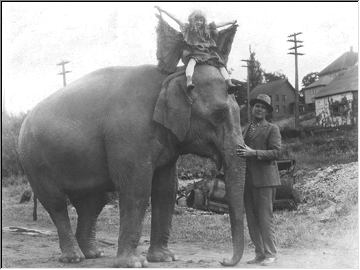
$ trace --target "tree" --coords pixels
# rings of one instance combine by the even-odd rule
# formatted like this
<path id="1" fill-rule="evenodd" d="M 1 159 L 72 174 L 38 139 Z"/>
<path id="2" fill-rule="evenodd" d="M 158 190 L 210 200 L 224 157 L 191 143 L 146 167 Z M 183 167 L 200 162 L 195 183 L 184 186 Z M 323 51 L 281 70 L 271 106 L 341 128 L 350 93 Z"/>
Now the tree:
<path id="1" fill-rule="evenodd" d="M 259 84 L 263 83 L 263 70 L 261 69 L 261 65 L 259 61 L 255 59 L 255 52 L 251 52 L 251 48 L 250 51 L 250 62 L 248 63 L 249 67 L 249 77 L 250 91 L 256 87 Z"/>
<path id="2" fill-rule="evenodd" d="M 320 72 L 311 72 L 309 73 L 303 77 L 302 82 L 303 87 L 306 87 L 310 85 L 319 79 L 318 73 Z"/>
<path id="3" fill-rule="evenodd" d="M 19 115 L 13 115 L 9 114 L 5 111 L 2 115 L 2 170 L 1 168 L 2 177 L 8 177 L 14 175 L 22 175 L 23 171 L 19 160 L 18 149 L 18 138 L 21 126 L 26 114 L 23 113 Z"/>
<path id="4" fill-rule="evenodd" d="M 267 73 L 265 72 L 263 73 L 264 79 L 266 83 L 271 82 L 282 79 L 287 79 L 286 75 L 279 72 L 271 72 Z"/>

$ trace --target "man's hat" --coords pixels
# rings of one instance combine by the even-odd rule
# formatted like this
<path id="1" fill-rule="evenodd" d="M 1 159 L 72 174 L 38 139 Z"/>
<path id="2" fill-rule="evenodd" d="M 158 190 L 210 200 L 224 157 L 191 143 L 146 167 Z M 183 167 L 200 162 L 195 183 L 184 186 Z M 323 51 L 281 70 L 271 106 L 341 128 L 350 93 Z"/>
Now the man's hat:
<path id="1" fill-rule="evenodd" d="M 271 105 L 271 99 L 268 95 L 264 94 L 260 94 L 255 98 L 250 100 L 250 105 L 253 106 L 257 103 L 261 103 L 265 105 L 269 113 L 273 111 L 273 107 Z"/>

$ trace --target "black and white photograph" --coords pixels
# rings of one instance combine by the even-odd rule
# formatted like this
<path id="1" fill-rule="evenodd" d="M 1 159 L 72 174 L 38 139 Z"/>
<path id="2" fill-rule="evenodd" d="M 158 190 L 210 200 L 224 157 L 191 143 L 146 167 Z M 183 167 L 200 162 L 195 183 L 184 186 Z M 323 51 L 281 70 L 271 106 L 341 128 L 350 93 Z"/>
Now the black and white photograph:
<path id="1" fill-rule="evenodd" d="M 2 268 L 192 268 L 359 269 L 358 85 L 359 5 L 357 1 L 337 2 L 29 2 L 1 1 L 2 162 L 1 167 L 2 210 Z"/>

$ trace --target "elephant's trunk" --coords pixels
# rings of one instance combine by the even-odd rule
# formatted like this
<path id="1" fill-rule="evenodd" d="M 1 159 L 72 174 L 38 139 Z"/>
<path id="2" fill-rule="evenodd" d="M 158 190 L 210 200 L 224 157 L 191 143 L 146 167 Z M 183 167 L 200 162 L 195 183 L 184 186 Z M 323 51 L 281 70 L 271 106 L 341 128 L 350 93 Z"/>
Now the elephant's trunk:
<path id="1" fill-rule="evenodd" d="M 233 138 L 226 148 L 224 167 L 226 188 L 226 196 L 229 207 L 229 211 L 231 227 L 233 250 L 233 255 L 231 259 L 223 259 L 225 260 L 221 263 L 226 266 L 234 266 L 240 261 L 243 255 L 244 247 L 244 198 L 243 200 L 245 179 L 246 163 L 245 159 L 237 156 L 236 153 L 236 145 L 244 143 L 241 135 L 237 136 L 238 140 L 234 140 Z"/>

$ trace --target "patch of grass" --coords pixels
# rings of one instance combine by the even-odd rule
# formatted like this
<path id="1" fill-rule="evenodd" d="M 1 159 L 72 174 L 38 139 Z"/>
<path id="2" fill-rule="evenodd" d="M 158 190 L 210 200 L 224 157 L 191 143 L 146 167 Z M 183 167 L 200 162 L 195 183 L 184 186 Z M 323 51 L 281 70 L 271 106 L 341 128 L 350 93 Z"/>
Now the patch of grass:
<path id="1" fill-rule="evenodd" d="M 358 154 L 357 129 L 353 129 L 349 130 L 335 130 L 329 133 L 317 134 L 303 138 L 299 138 L 283 140 L 283 158 L 291 158 L 296 160 L 298 168 L 307 169 L 313 169 L 326 166 L 329 166 L 333 164 L 344 164 L 357 161 Z"/>

